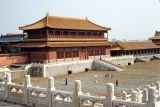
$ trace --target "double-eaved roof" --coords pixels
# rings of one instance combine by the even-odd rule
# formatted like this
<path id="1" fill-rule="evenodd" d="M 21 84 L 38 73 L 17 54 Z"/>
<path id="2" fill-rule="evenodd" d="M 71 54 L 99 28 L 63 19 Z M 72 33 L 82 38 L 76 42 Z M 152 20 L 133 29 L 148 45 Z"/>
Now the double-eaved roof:
<path id="1" fill-rule="evenodd" d="M 150 41 L 143 41 L 139 42 L 116 42 L 115 46 L 113 46 L 115 47 L 111 49 L 113 50 L 134 50 L 149 49 L 155 49 L 160 48 L 160 46 L 157 45 Z"/>
<path id="2" fill-rule="evenodd" d="M 86 18 L 86 19 L 73 18 L 63 17 L 57 16 L 53 16 L 45 15 L 47 16 L 42 19 L 32 24 L 20 27 L 19 29 L 24 30 L 29 30 L 40 29 L 48 27 L 47 28 L 57 29 L 72 30 L 88 30 L 99 31 L 103 31 L 105 32 L 112 29 L 110 28 L 104 27 L 96 24 L 90 21 Z"/>

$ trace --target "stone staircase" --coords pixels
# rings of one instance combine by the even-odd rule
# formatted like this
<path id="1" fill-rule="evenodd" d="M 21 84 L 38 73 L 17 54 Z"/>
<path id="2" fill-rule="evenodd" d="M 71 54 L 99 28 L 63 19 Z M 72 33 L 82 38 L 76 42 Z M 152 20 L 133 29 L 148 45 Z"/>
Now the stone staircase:
<path id="1" fill-rule="evenodd" d="M 152 55 L 148 56 L 139 56 L 135 58 L 135 61 L 138 62 L 146 62 L 150 61 L 153 57 L 153 55 L 151 56 Z"/>
<path id="2" fill-rule="evenodd" d="M 153 55 L 153 60 L 156 59 L 160 59 L 160 54 L 157 54 Z"/>
<path id="3" fill-rule="evenodd" d="M 107 70 L 118 71 L 122 71 L 125 69 L 121 66 L 116 64 L 114 64 L 108 61 L 104 60 L 94 60 L 92 65 L 92 69 L 95 70 Z"/>

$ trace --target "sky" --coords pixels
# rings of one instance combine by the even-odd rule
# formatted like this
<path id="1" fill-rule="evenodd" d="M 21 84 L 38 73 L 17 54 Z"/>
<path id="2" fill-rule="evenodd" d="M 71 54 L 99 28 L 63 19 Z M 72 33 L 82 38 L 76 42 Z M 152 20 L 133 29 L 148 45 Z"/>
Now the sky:
<path id="1" fill-rule="evenodd" d="M 25 25 L 30 24 L 41 19 L 45 16 L 47 11 L 50 15 L 60 16 L 80 18 L 86 18 L 86 17 L 93 22 L 100 25 L 107 27 L 111 27 L 112 30 L 109 31 L 109 38 L 110 40 L 115 39 L 122 40 L 126 39 L 127 40 L 145 40 L 154 35 L 155 31 L 158 30 L 160 31 L 160 0 L 0 0 L 0 34 L 15 33 L 21 33 L 23 32 L 19 30 L 19 27 Z"/>

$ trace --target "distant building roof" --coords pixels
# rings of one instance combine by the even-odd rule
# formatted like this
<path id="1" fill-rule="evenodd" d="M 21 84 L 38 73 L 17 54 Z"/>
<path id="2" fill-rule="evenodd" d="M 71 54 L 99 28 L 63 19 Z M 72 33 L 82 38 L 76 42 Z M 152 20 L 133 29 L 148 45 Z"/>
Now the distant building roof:
<path id="1" fill-rule="evenodd" d="M 86 19 L 73 18 L 63 17 L 57 16 L 53 16 L 45 15 L 47 16 L 42 19 L 32 24 L 20 27 L 19 29 L 24 30 L 28 30 L 39 29 L 49 27 L 47 28 L 57 29 L 61 29 L 76 30 L 92 30 L 99 31 L 103 31 L 107 32 L 105 31 L 111 30 L 111 28 L 103 27 L 94 23 L 90 21 L 86 18 Z"/>
<path id="2" fill-rule="evenodd" d="M 112 49 L 113 50 L 134 50 L 147 49 L 151 49 L 160 48 L 160 46 L 157 45 L 150 41 L 144 41 L 140 42 L 116 42 L 116 43 Z"/>
<path id="3" fill-rule="evenodd" d="M 159 39 L 160 41 L 160 31 L 156 31 L 154 36 L 148 39 L 154 40 Z"/>
<path id="4" fill-rule="evenodd" d="M 24 40 L 27 36 L 26 34 L 19 34 L 9 33 L 5 35 L 1 35 L 0 38 L 0 42 L 19 42 Z"/>

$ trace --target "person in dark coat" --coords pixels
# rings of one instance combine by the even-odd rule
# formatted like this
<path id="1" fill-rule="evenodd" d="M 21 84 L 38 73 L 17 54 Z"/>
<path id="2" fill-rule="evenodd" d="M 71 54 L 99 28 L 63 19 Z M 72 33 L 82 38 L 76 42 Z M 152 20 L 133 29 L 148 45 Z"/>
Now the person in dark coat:
<path id="1" fill-rule="evenodd" d="M 65 80 L 65 85 L 69 84 L 68 83 L 67 77 Z"/>
<path id="2" fill-rule="evenodd" d="M 118 80 L 116 80 L 116 86 L 120 85 L 119 84 Z"/>

